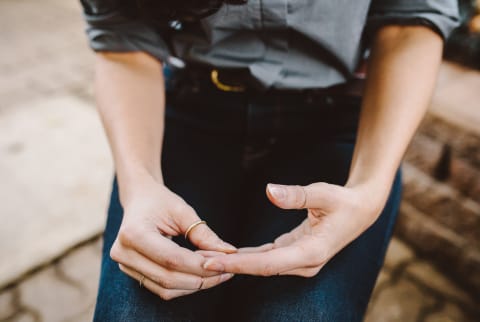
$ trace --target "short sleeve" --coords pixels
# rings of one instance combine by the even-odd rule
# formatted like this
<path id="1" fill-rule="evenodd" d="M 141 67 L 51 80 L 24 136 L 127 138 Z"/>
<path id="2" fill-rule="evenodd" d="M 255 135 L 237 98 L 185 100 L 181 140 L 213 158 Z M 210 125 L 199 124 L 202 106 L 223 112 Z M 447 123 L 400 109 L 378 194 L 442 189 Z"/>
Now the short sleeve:
<path id="1" fill-rule="evenodd" d="M 367 30 L 371 32 L 381 26 L 391 24 L 416 24 L 425 25 L 430 27 L 442 36 L 444 40 L 448 38 L 453 29 L 459 25 L 459 13 L 457 0 L 373 0 L 370 7 L 367 25 Z"/>
<path id="2" fill-rule="evenodd" d="M 84 16 L 87 25 L 86 32 L 89 42 L 91 48 L 95 51 L 127 52 L 138 51 L 146 52 L 163 62 L 169 56 L 169 52 L 167 44 L 156 29 L 140 19 L 125 15 L 119 4 L 119 0 L 80 0 L 83 8 Z"/>

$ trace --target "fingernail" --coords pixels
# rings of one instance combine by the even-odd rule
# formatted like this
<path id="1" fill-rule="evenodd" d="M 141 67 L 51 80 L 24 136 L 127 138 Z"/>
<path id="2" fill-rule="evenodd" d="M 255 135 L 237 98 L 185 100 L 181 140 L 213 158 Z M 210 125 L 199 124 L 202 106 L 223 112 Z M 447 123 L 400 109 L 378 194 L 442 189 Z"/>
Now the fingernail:
<path id="1" fill-rule="evenodd" d="M 225 270 L 224 265 L 217 261 L 213 259 L 209 259 L 204 263 L 203 267 L 204 269 L 213 271 L 222 272 Z"/>
<path id="2" fill-rule="evenodd" d="M 232 278 L 235 275 L 232 273 L 224 273 L 226 274 L 222 274 L 221 277 L 221 282 L 224 282 Z"/>
<path id="3" fill-rule="evenodd" d="M 276 199 L 279 201 L 285 199 L 286 195 L 286 189 L 282 186 L 274 184 L 268 184 L 267 188 L 268 188 L 269 193 Z"/>

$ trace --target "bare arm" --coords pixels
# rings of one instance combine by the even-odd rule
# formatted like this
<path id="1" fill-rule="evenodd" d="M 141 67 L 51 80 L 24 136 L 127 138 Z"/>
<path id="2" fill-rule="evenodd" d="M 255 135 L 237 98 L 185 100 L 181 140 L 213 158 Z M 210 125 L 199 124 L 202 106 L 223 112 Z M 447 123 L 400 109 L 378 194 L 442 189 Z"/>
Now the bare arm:
<path id="1" fill-rule="evenodd" d="M 385 188 L 390 186 L 396 171 L 411 139 L 426 111 L 433 91 L 442 55 L 443 43 L 441 37 L 427 27 L 417 26 L 387 26 L 379 30 L 374 40 L 371 57 L 369 62 L 367 84 L 362 109 L 356 146 L 347 186 L 368 185 L 371 192 L 380 195 L 382 200 L 379 204 L 383 204 L 388 192 Z"/>
<path id="2" fill-rule="evenodd" d="M 144 286 L 164 299 L 170 299 L 215 286 L 231 278 L 232 274 L 220 274 L 209 272 L 202 268 L 205 258 L 200 254 L 178 246 L 168 237 L 184 234 L 188 227 L 199 220 L 195 210 L 180 197 L 163 185 L 160 162 L 164 126 L 165 92 L 161 64 L 148 54 L 138 52 L 134 53 L 101 53 L 96 56 L 96 93 L 98 107 L 110 144 L 118 177 L 120 197 L 124 212 L 120 230 L 110 252 L 112 259 L 119 263 L 120 269 L 129 276 L 140 281 Z M 198 225 L 189 235 L 190 240 L 200 249 L 227 252 L 235 251 L 234 247 L 224 242 L 206 225 Z"/>
<path id="3" fill-rule="evenodd" d="M 153 180 L 163 183 L 160 166 L 160 159 L 163 135 L 165 97 L 164 82 L 161 64 L 154 58 L 144 53 L 138 52 L 131 53 L 101 53 L 96 55 L 96 80 L 95 84 L 97 104 L 111 148 L 115 163 L 122 202 L 128 200 L 135 191 L 135 187 L 141 184 L 142 180 Z"/>

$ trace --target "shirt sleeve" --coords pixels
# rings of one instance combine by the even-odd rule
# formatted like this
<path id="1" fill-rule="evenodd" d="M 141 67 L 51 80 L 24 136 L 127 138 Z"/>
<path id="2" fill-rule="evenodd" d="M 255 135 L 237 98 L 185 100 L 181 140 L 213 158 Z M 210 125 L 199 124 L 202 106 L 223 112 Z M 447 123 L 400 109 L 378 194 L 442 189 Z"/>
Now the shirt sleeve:
<path id="1" fill-rule="evenodd" d="M 381 26 L 391 24 L 418 25 L 424 25 L 429 27 L 441 35 L 444 40 L 448 38 L 453 29 L 459 25 L 459 13 L 457 0 L 372 0 L 367 23 L 367 30 L 369 34 Z"/>
<path id="2" fill-rule="evenodd" d="M 161 61 L 164 61 L 169 55 L 169 50 L 167 44 L 156 29 L 148 24 L 139 19 L 125 15 L 121 9 L 118 0 L 80 0 L 84 14 L 84 18 L 87 24 L 86 31 L 90 46 L 95 51 L 127 52 L 140 51 L 146 52 Z"/>

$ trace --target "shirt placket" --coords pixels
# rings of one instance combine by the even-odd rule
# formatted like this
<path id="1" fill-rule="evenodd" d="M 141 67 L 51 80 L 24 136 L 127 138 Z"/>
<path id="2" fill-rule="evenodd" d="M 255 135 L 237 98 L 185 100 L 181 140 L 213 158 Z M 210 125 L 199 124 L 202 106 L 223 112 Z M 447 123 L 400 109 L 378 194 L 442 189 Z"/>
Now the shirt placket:
<path id="1" fill-rule="evenodd" d="M 283 63 L 287 57 L 289 49 L 287 16 L 288 12 L 288 0 L 251 0 L 250 8 L 252 19 L 256 29 L 260 30 L 259 36 L 265 45 L 266 49 L 264 60 L 252 68 L 251 71 L 254 75 L 259 76 L 264 80 L 266 86 L 269 87 L 282 78 Z"/>

